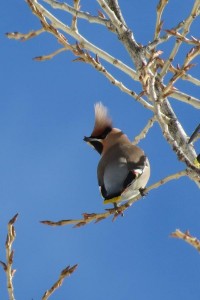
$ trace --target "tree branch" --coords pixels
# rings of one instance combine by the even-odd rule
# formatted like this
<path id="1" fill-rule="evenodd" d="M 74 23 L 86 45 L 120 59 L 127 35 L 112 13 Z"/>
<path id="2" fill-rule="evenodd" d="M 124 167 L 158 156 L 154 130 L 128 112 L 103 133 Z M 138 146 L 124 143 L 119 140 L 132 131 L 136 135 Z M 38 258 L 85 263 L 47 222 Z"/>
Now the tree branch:
<path id="1" fill-rule="evenodd" d="M 196 0 L 192 9 L 189 15 L 186 19 L 183 26 L 182 36 L 185 37 L 188 33 L 190 29 L 190 27 L 195 18 L 198 16 L 199 12 L 200 0 Z M 160 77 L 163 78 L 167 72 L 170 65 L 174 59 L 180 47 L 182 42 L 181 39 L 177 39 L 173 49 L 170 55 L 168 60 L 165 63 L 160 73 Z"/>
<path id="2" fill-rule="evenodd" d="M 112 11 L 113 11 L 120 22 L 126 27 L 127 27 L 125 20 L 123 17 L 120 7 L 118 3 L 118 0 L 107 0 L 105 1 L 109 4 L 108 5 Z"/>
<path id="3" fill-rule="evenodd" d="M 50 21 L 51 21 L 53 27 L 57 28 L 55 29 L 60 29 L 64 32 L 72 37 L 80 43 L 81 47 L 86 49 L 87 50 L 92 52 L 100 57 L 115 67 L 119 69 L 134 79 L 137 77 L 135 71 L 126 65 L 122 62 L 96 46 L 83 37 L 80 33 L 74 31 L 68 26 L 63 23 L 52 15 L 51 13 L 35 0 L 26 0 L 29 5 L 32 11 L 37 17 L 41 18 L 41 16 L 47 17 L 46 18 Z"/>
<path id="4" fill-rule="evenodd" d="M 177 90 L 175 90 L 171 95 L 170 93 L 170 97 L 181 101 L 182 102 L 186 103 L 193 106 L 194 107 L 198 109 L 200 109 L 200 100 L 196 98 L 182 92 Z"/>
<path id="5" fill-rule="evenodd" d="M 62 48 L 61 48 L 51 53 L 51 54 L 40 56 L 35 57 L 34 60 L 39 61 L 49 60 L 56 56 L 58 54 L 64 51 L 68 50 L 70 50 L 64 47 Z"/>
<path id="6" fill-rule="evenodd" d="M 69 277 L 77 268 L 78 266 L 77 264 L 73 266 L 72 267 L 68 266 L 64 269 L 61 272 L 58 280 L 54 283 L 50 289 L 45 292 L 42 298 L 42 300 L 47 300 L 55 291 L 55 290 L 61 286 L 65 278 Z"/>
<path id="7" fill-rule="evenodd" d="M 140 140 L 145 138 L 149 130 L 153 125 L 156 120 L 157 120 L 155 115 L 151 118 L 150 118 L 147 124 L 144 128 L 140 133 L 141 134 L 137 135 L 132 143 L 133 145 L 137 145 L 138 144 Z"/>
<path id="8" fill-rule="evenodd" d="M 175 232 L 171 233 L 171 237 L 172 237 L 184 240 L 185 242 L 189 244 L 193 247 L 199 252 L 200 252 L 200 240 L 195 237 L 194 237 L 190 234 L 188 230 L 184 233 L 178 229 L 176 229 Z"/>
<path id="9" fill-rule="evenodd" d="M 53 226 L 55 226 L 74 225 L 75 228 L 80 227 L 81 227 L 92 222 L 98 223 L 98 222 L 103 220 L 113 215 L 113 222 L 118 216 L 122 216 L 125 210 L 129 208 L 131 205 L 137 201 L 142 198 L 140 194 L 137 196 L 116 208 L 106 209 L 108 211 L 101 213 L 84 213 L 82 214 L 83 218 L 81 219 L 72 219 L 56 221 L 57 222 L 53 221 L 44 220 L 46 221 L 41 221 L 42 224 Z M 145 193 L 147 193 L 152 190 L 159 187 L 164 184 L 172 180 L 177 179 L 178 179 L 183 176 L 187 176 L 188 174 L 188 170 L 184 170 L 177 173 L 170 175 L 155 183 L 145 189 Z"/>
<path id="10" fill-rule="evenodd" d="M 73 16 L 77 18 L 83 19 L 89 21 L 87 22 L 99 24 L 105 26 L 110 30 L 114 30 L 112 28 L 112 25 L 110 21 L 99 16 L 93 16 L 90 14 L 77 9 L 77 8 L 71 6 L 66 3 L 62 3 L 52 0 L 42 0 L 45 2 L 55 9 L 59 9 L 65 11 L 69 13 Z M 72 27 L 72 30 L 78 30 L 73 27 Z"/>
<path id="11" fill-rule="evenodd" d="M 159 37 L 160 32 L 161 32 L 163 22 L 161 20 L 162 15 L 165 8 L 168 3 L 168 0 L 160 0 L 157 6 L 157 16 L 155 30 L 154 36 L 154 40 L 158 39 Z"/>
<path id="12" fill-rule="evenodd" d="M 6 248 L 6 263 L 0 261 L 0 263 L 3 267 L 6 274 L 7 280 L 7 288 L 8 292 L 9 300 L 15 300 L 14 294 L 13 279 L 14 275 L 16 270 L 15 270 L 12 268 L 14 252 L 12 249 L 12 246 L 16 236 L 14 225 L 15 221 L 16 222 L 18 215 L 17 213 L 9 222 L 8 225 L 8 232 L 6 242 L 5 244 Z"/>

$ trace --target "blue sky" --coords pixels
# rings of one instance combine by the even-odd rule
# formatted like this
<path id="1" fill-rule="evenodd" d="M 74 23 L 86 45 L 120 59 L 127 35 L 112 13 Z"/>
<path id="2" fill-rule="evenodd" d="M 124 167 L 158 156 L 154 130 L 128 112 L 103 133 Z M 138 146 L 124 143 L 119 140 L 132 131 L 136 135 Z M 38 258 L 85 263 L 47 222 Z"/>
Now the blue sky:
<path id="1" fill-rule="evenodd" d="M 62 269 L 68 265 L 79 264 L 78 269 L 51 298 L 53 300 L 102 299 L 175 300 L 199 299 L 200 291 L 199 279 L 200 269 L 200 258 L 197 251 L 183 242 L 169 237 L 170 233 L 177 228 L 184 230 L 189 229 L 193 235 L 200 237 L 200 213 L 199 190 L 193 182 L 186 178 L 171 182 L 151 192 L 128 210 L 123 218 L 119 218 L 113 223 L 110 219 L 75 230 L 70 226 L 52 228 L 41 224 L 40 220 L 57 220 L 80 217 L 83 212 L 102 212 L 105 208 L 99 193 L 96 176 L 96 168 L 99 158 L 98 154 L 83 142 L 83 137 L 89 135 L 93 127 L 94 118 L 93 105 L 99 100 L 108 107 L 115 126 L 120 128 L 132 139 L 142 130 L 151 114 L 132 99 L 113 86 L 90 66 L 82 63 L 74 63 L 72 54 L 68 52 L 60 54 L 52 60 L 44 62 L 35 62 L 33 57 L 50 53 L 60 47 L 53 37 L 45 34 L 26 42 L 11 41 L 4 36 L 5 32 L 19 31 L 24 32 L 40 28 L 40 23 L 33 15 L 24 1 L 7 0 L 2 2 L 0 23 L 1 33 L 1 57 L 0 138 L 0 260 L 5 260 L 5 252 L 4 245 L 8 220 L 18 212 L 19 218 L 16 224 L 17 237 L 14 246 L 15 251 L 14 266 L 17 270 L 14 279 L 16 300 L 40 299 L 47 288 L 51 286 Z M 149 184 L 184 168 L 161 135 L 158 125 L 154 125 L 147 137 L 140 144 L 150 159 L 152 172 Z M 132 28 L 138 42 L 145 44 L 153 38 L 156 2 L 141 0 L 133 5 L 128 1 L 121 1 L 123 12 L 128 24 Z M 82 21 L 82 32 L 100 47 L 104 45 L 106 50 L 132 67 L 132 62 L 115 36 L 107 32 L 99 26 L 93 26 Z M 176 1 L 169 2 L 164 17 L 164 28 L 170 28 L 188 15 L 194 1 Z M 171 103 L 189 136 L 199 123 L 199 111 L 182 103 L 170 99 Z M 176 87 L 199 98 L 199 88 L 185 82 L 179 82 Z M 141 91 L 139 84 L 132 81 L 118 71 L 114 75 L 137 92 Z M 5 272 L 0 270 L 0 291 L 1 299 L 7 299 Z M 96 14 L 97 5 L 92 0 L 82 4 L 82 9 Z M 168 46 L 163 44 L 158 48 L 164 51 L 162 57 L 166 58 L 173 44 L 171 41 Z M 192 35 L 199 38 L 199 22 L 197 19 L 192 27 Z M 198 57 L 196 67 L 190 73 L 197 77 L 200 72 Z M 185 55 L 179 54 L 176 63 L 182 63 Z M 196 143 L 196 151 L 200 152 L 200 144 Z M 184 46 L 181 53 L 185 54 L 188 49 Z"/>

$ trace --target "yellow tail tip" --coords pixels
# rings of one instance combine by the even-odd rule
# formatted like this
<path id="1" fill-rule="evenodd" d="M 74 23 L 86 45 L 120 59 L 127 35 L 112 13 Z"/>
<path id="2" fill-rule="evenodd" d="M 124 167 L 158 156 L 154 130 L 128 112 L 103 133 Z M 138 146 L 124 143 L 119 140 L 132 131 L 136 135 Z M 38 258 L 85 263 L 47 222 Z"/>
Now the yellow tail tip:
<path id="1" fill-rule="evenodd" d="M 121 196 L 117 196 L 119 197 L 115 197 L 110 199 L 105 199 L 103 203 L 105 204 L 116 203 L 120 201 L 121 200 Z"/>
<path id="2" fill-rule="evenodd" d="M 198 158 L 197 157 L 194 161 L 194 165 L 198 168 L 200 168 L 200 163 Z"/>

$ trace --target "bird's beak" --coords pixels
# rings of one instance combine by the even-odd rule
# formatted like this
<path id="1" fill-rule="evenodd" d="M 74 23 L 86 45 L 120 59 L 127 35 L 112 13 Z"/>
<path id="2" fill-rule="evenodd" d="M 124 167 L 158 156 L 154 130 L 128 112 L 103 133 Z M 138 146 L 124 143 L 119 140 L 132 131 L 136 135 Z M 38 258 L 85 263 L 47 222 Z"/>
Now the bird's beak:
<path id="1" fill-rule="evenodd" d="M 83 139 L 84 141 L 88 143 L 89 141 L 90 143 L 91 139 L 90 137 L 86 137 L 86 135 Z"/>
<path id="2" fill-rule="evenodd" d="M 84 139 L 83 139 L 87 144 L 93 148 L 100 154 L 102 154 L 103 147 L 102 140 L 94 137 L 84 137 Z"/>
<path id="3" fill-rule="evenodd" d="M 83 139 L 84 141 L 88 143 L 94 142 L 97 141 L 95 142 L 100 142 L 103 140 L 98 138 L 92 137 L 86 137 L 86 135 Z"/>

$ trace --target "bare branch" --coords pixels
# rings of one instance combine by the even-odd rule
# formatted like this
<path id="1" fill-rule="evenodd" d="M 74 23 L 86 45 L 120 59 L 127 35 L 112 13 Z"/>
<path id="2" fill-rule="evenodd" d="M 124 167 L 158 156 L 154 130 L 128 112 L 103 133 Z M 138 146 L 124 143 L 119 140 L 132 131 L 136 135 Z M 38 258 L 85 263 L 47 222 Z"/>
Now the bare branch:
<path id="1" fill-rule="evenodd" d="M 45 292 L 42 298 L 42 300 L 47 300 L 55 291 L 57 289 L 61 286 L 65 278 L 69 277 L 77 268 L 78 265 L 77 264 L 73 266 L 72 267 L 68 266 L 64 269 L 61 272 L 58 280 L 54 283 L 50 289 Z"/>
<path id="2" fill-rule="evenodd" d="M 196 86 L 200 86 L 200 80 L 196 78 L 195 78 L 189 74 L 184 74 L 186 75 L 183 75 L 182 79 L 185 80 L 186 80 L 192 83 L 193 84 L 198 85 Z"/>
<path id="3" fill-rule="evenodd" d="M 52 0 L 42 0 L 52 6 L 53 8 L 58 9 L 65 11 L 69 13 L 73 16 L 77 18 L 84 19 L 91 23 L 94 23 L 99 24 L 105 26 L 111 30 L 112 26 L 111 22 L 109 20 L 102 18 L 98 16 L 93 16 L 90 14 L 86 12 L 84 12 L 76 8 L 71 6 L 66 3 L 62 3 Z M 73 28 L 72 26 L 72 30 L 76 30 Z M 77 28 L 76 29 L 77 31 Z"/>
<path id="4" fill-rule="evenodd" d="M 170 96 L 171 97 L 175 99 L 179 100 L 193 106 L 194 107 L 198 109 L 200 109 L 200 100 L 196 98 L 186 94 L 180 91 L 176 90 L 175 91 L 174 90 Z"/>
<path id="5" fill-rule="evenodd" d="M 122 62 L 101 49 L 97 47 L 86 39 L 79 33 L 74 31 L 68 26 L 63 23 L 52 15 L 51 13 L 35 0 L 27 0 L 28 3 L 30 7 L 33 12 L 37 17 L 41 18 L 41 16 L 45 17 L 50 21 L 51 21 L 53 27 L 57 28 L 55 29 L 60 29 L 64 32 L 72 37 L 80 43 L 81 47 L 86 49 L 87 50 L 92 52 L 96 55 L 108 62 L 128 75 L 132 78 L 135 79 L 137 78 L 136 72 L 131 68 L 126 65 Z"/>
<path id="6" fill-rule="evenodd" d="M 133 145 L 137 145 L 138 144 L 140 140 L 145 138 L 149 130 L 153 125 L 156 120 L 156 117 L 154 116 L 151 118 L 150 118 L 147 124 L 144 128 L 140 133 L 139 135 L 135 137 L 134 141 L 132 143 Z"/>
<path id="7" fill-rule="evenodd" d="M 166 31 L 168 35 L 173 36 L 177 37 L 176 38 L 189 45 L 194 45 L 199 47 L 200 43 L 199 39 L 195 38 L 196 37 L 191 37 L 190 39 L 178 32 L 177 31 L 177 30 L 172 29 L 170 30 L 164 30 Z"/>
<path id="8" fill-rule="evenodd" d="M 187 147 L 188 145 L 187 141 L 188 139 L 180 123 L 174 113 L 168 101 L 162 98 L 168 95 L 162 95 L 162 91 L 155 89 L 155 87 L 158 88 L 155 83 L 155 77 L 149 77 L 148 86 L 148 93 L 149 99 L 151 99 L 154 104 L 155 110 L 155 116 L 156 116 L 164 136 L 171 146 L 173 150 L 176 154 L 179 160 L 184 162 L 189 168 L 195 172 L 197 176 L 189 177 L 194 180 L 200 188 L 200 171 L 196 162 L 196 154 L 193 147 Z M 166 122 L 161 112 L 168 116 L 172 117 L 169 122 Z"/>
<path id="9" fill-rule="evenodd" d="M 174 134 L 176 137 L 176 132 L 172 131 L 172 134 L 169 130 L 171 121 L 167 124 L 163 118 L 161 114 L 161 105 L 159 101 L 154 101 L 155 107 L 155 114 L 160 125 L 164 136 L 171 146 L 173 150 L 176 154 L 179 160 L 185 162 L 186 165 L 197 174 L 194 176 L 193 172 L 189 173 L 188 174 L 189 177 L 195 181 L 198 187 L 200 187 L 200 171 L 199 167 L 196 163 L 196 156 L 193 148 L 189 148 L 191 152 L 187 152 L 186 144 L 187 145 L 188 144 L 186 140 L 184 145 L 181 145 L 182 147 L 179 146 L 181 141 L 177 138 L 179 137 L 174 138 Z M 173 125 L 179 127 L 179 130 L 181 130 L 181 126 L 177 119 L 172 119 Z M 192 160 L 190 160 L 190 155 L 193 154 Z M 163 101 L 162 106 L 166 103 L 164 102 Z"/>
<path id="10" fill-rule="evenodd" d="M 112 84 L 116 86 L 122 91 L 126 93 L 132 97 L 146 108 L 152 111 L 154 111 L 154 107 L 139 95 L 135 92 L 126 87 L 123 83 L 119 81 L 109 72 L 107 70 L 100 62 L 98 56 L 97 58 L 97 55 L 95 59 L 91 57 L 89 53 L 80 54 L 80 58 L 77 59 L 77 61 L 83 61 L 90 64 L 91 65 L 97 70 L 103 74 Z"/>
<path id="11" fill-rule="evenodd" d="M 16 236 L 14 225 L 15 221 L 16 222 L 18 215 L 17 213 L 9 222 L 8 225 L 8 232 L 6 241 L 5 245 L 6 249 L 6 263 L 2 262 L 0 262 L 0 263 L 3 267 L 4 270 L 6 274 L 7 280 L 7 288 L 8 292 L 9 300 L 15 300 L 14 293 L 13 281 L 13 277 L 15 273 L 16 270 L 15 270 L 12 268 L 14 251 L 12 250 L 12 246 Z"/>
<path id="12" fill-rule="evenodd" d="M 154 36 L 154 40 L 157 39 L 158 39 L 160 32 L 162 28 L 162 23 L 161 19 L 163 12 L 165 8 L 168 3 L 168 0 L 160 0 L 157 6 L 157 16 L 155 30 Z"/>
<path id="13" fill-rule="evenodd" d="M 111 21 L 113 26 L 115 27 L 115 31 L 119 32 L 117 33 L 119 34 L 123 34 L 125 29 L 126 29 L 126 26 L 121 22 L 123 21 L 119 19 L 116 15 L 114 11 L 112 10 L 107 2 L 108 1 L 102 0 L 97 0 L 97 1 L 102 8 L 108 16 Z"/>
<path id="14" fill-rule="evenodd" d="M 127 27 L 126 23 L 121 11 L 120 7 L 118 3 L 118 0 L 106 0 L 107 3 L 109 7 L 115 14 L 119 21 L 126 27 Z"/>
<path id="15" fill-rule="evenodd" d="M 171 233 L 171 237 L 178 238 L 183 240 L 187 243 L 194 247 L 199 253 L 200 251 L 200 240 L 195 237 L 192 236 L 188 230 L 184 233 L 178 229 L 176 229 L 175 232 Z"/>
<path id="16" fill-rule="evenodd" d="M 194 58 L 200 54 L 200 48 L 199 46 L 195 46 L 197 47 L 194 47 L 188 52 L 186 56 L 183 64 L 182 67 L 178 67 L 172 78 L 170 79 L 168 84 L 167 85 L 164 90 L 164 94 L 165 93 L 172 88 L 171 87 L 175 85 L 176 81 L 184 76 L 188 70 L 189 70 L 195 65 L 191 63 Z"/>
<path id="17" fill-rule="evenodd" d="M 139 200 L 143 196 L 139 195 L 130 200 L 116 208 L 107 209 L 107 211 L 102 213 L 84 213 L 82 214 L 83 218 L 81 219 L 72 219 L 56 221 L 57 222 L 53 221 L 44 220 L 46 221 L 41 221 L 42 224 L 53 226 L 55 226 L 74 225 L 75 228 L 80 227 L 81 227 L 92 222 L 98 223 L 98 222 L 107 218 L 113 215 L 113 220 L 114 220 L 119 216 L 123 216 L 124 211 L 129 208 L 132 204 Z M 168 176 L 159 181 L 145 189 L 145 193 L 147 193 L 152 190 L 159 187 L 164 184 L 172 180 L 177 179 L 178 179 L 183 176 L 187 176 L 188 174 L 188 170 L 184 170 L 177 173 Z"/>
<path id="18" fill-rule="evenodd" d="M 30 31 L 29 33 L 25 34 L 17 32 L 10 33 L 6 33 L 7 37 L 11 39 L 20 40 L 24 41 L 37 36 L 46 31 L 44 30 L 46 29 L 42 28 L 41 29 L 34 31 Z"/>
<path id="19" fill-rule="evenodd" d="M 78 31 L 77 24 L 77 14 L 75 14 L 72 19 L 72 24 L 71 26 L 72 30 L 77 31 Z M 74 0 L 74 9 L 77 11 L 79 11 L 80 7 L 80 0 Z"/>
<path id="20" fill-rule="evenodd" d="M 166 34 L 161 37 L 158 37 L 152 41 L 150 41 L 146 47 L 145 47 L 147 51 L 150 51 L 155 49 L 158 45 L 163 43 L 169 40 L 172 35 L 167 31 L 166 30 Z M 183 26 L 185 22 L 186 21 L 181 21 L 181 22 L 176 25 L 176 26 L 171 29 L 171 30 L 176 31 L 180 30 Z M 156 31 L 155 34 L 156 36 Z"/>
<path id="21" fill-rule="evenodd" d="M 61 48 L 51 53 L 51 54 L 40 56 L 35 57 L 34 60 L 39 61 L 49 60 L 56 56 L 58 54 L 64 51 L 68 50 L 68 49 L 64 47 L 65 48 Z"/>
<path id="22" fill-rule="evenodd" d="M 200 85 L 200 80 L 196 78 L 195 79 L 192 75 L 188 74 L 183 74 L 181 78 L 182 80 L 186 80 L 198 86 Z M 164 65 L 165 61 L 159 57 L 158 58 L 157 56 L 156 61 L 157 68 L 161 67 L 161 69 Z M 178 72 L 178 68 L 175 68 L 171 63 L 168 70 L 168 71 L 174 74 L 177 72 Z M 147 56 L 149 57 L 150 56 L 147 52 Z"/>
<path id="23" fill-rule="evenodd" d="M 200 0 L 196 0 L 193 7 L 191 12 L 185 21 L 184 24 L 182 33 L 181 33 L 184 38 L 188 33 L 190 29 L 190 27 L 192 23 L 199 13 Z M 160 73 L 161 78 L 164 77 L 167 72 L 170 65 L 174 59 L 179 49 L 182 42 L 181 39 L 177 39 L 173 49 L 170 55 L 168 60 L 165 63 Z"/>

